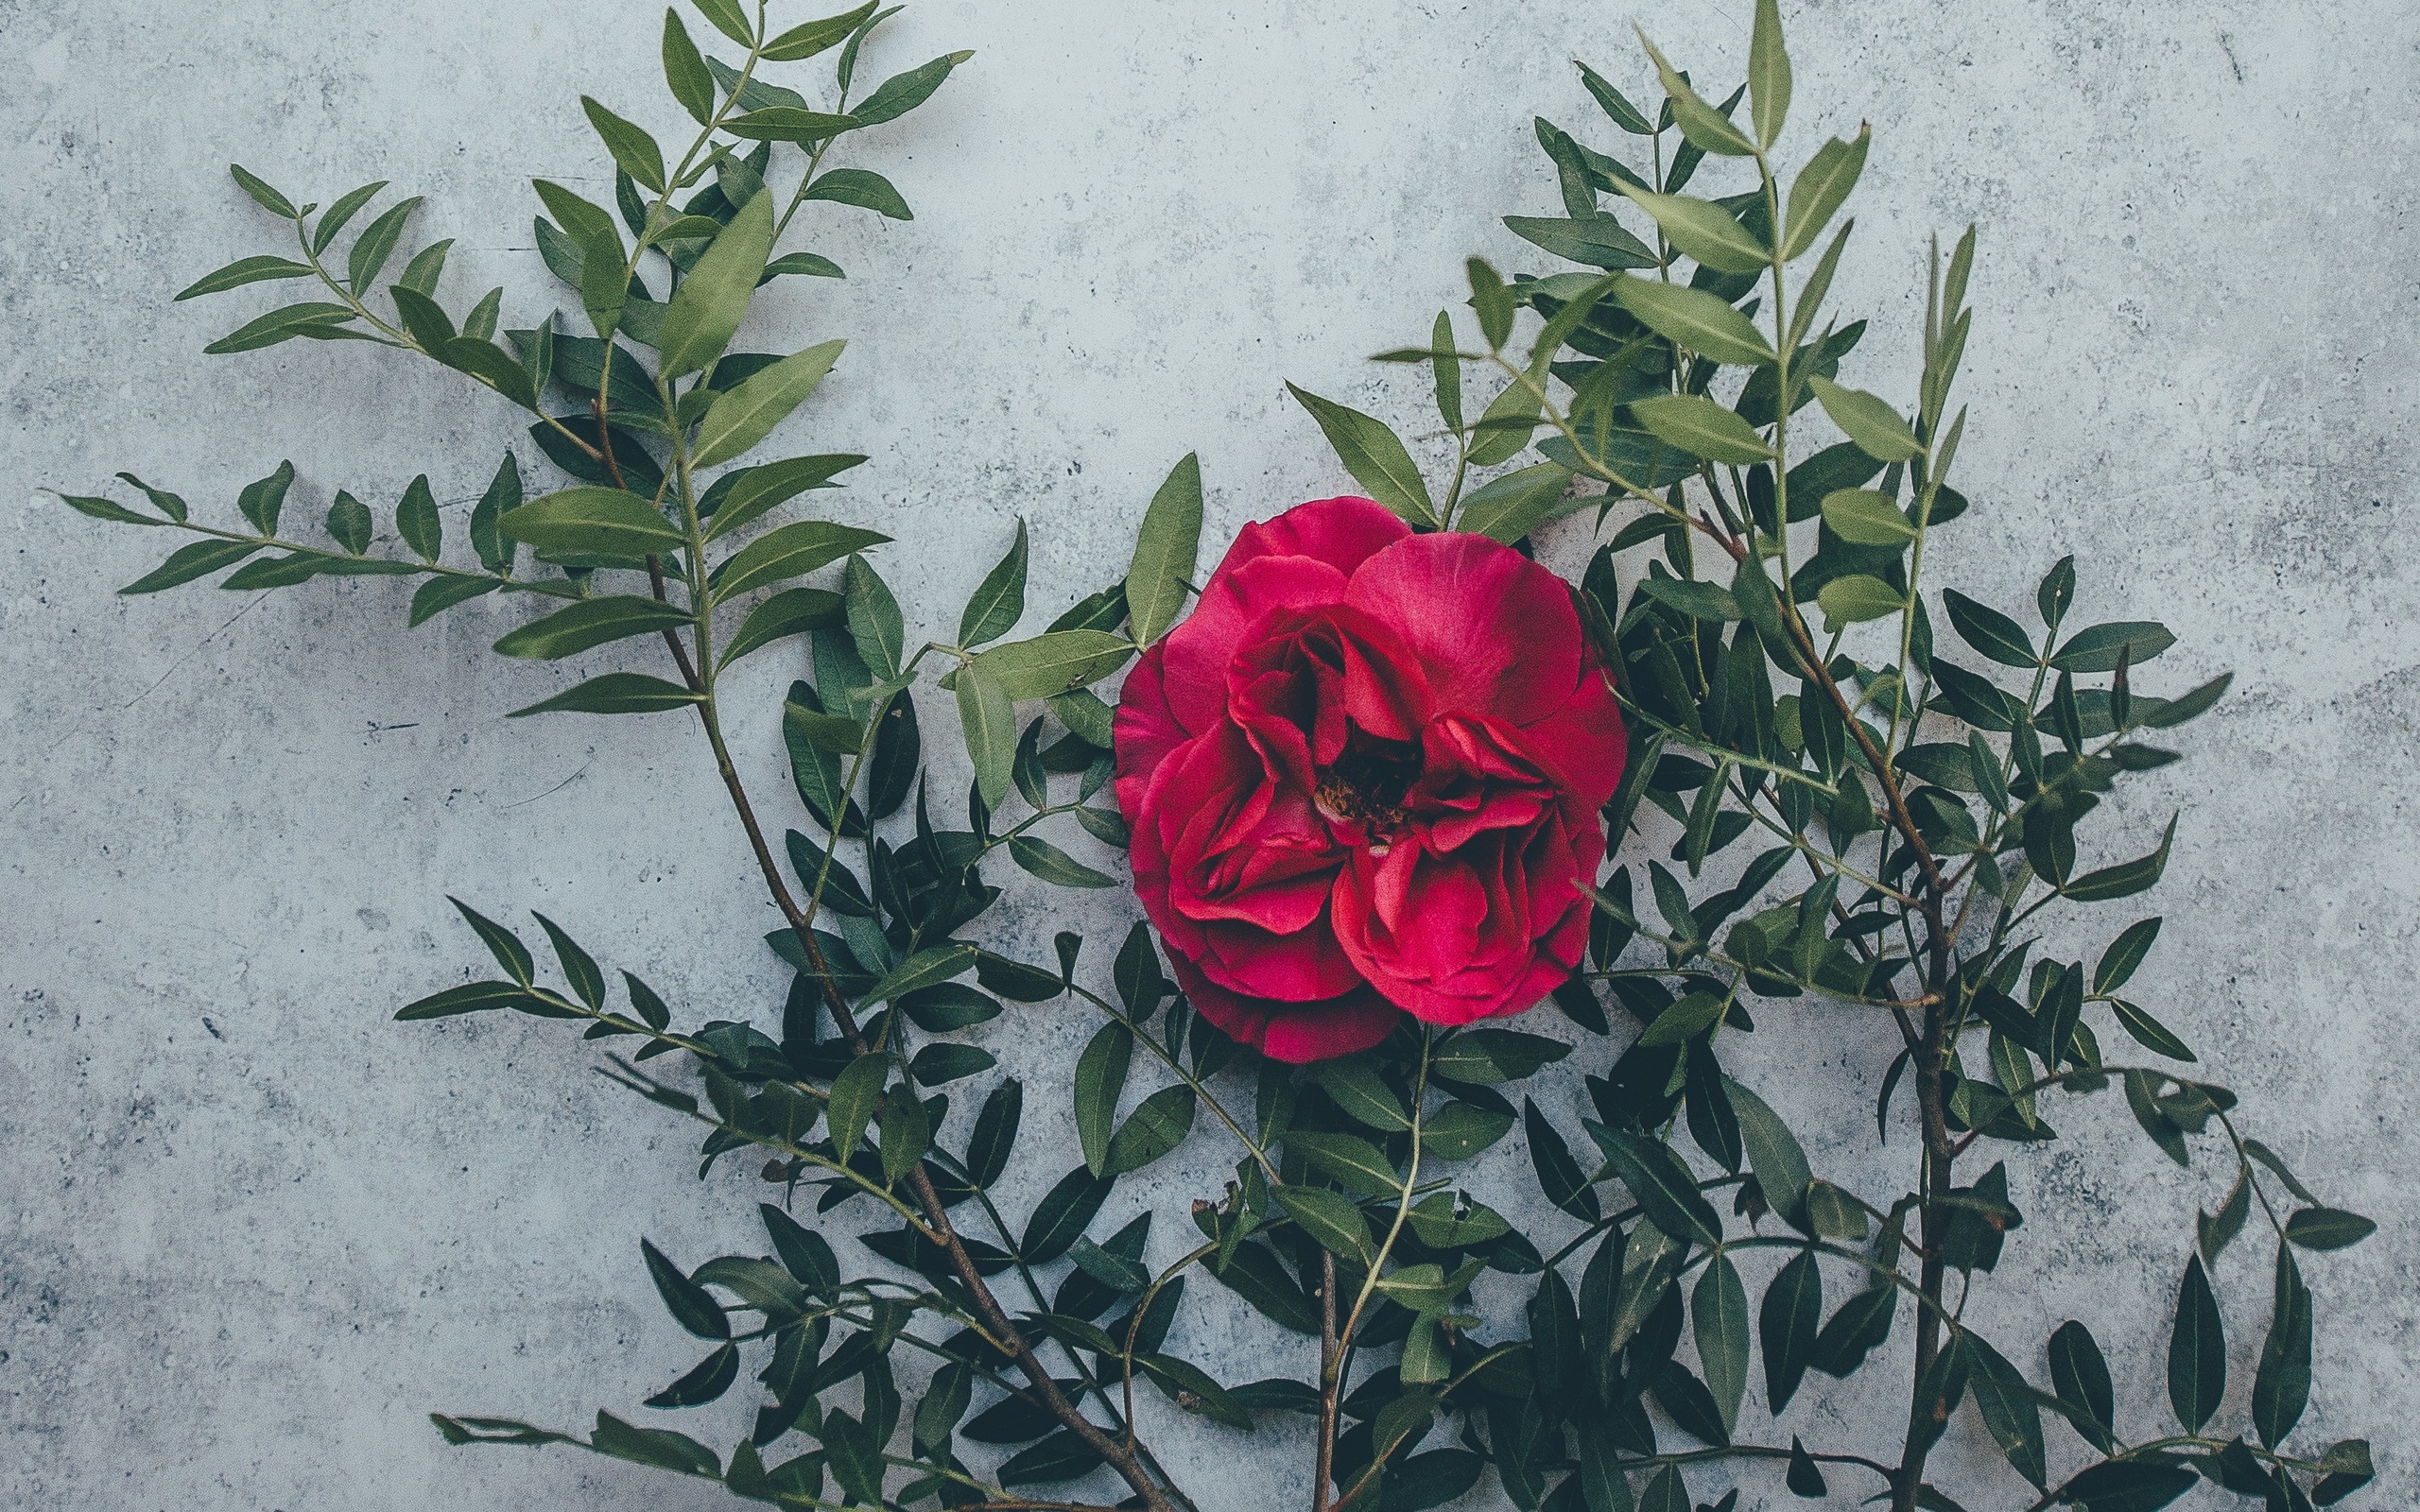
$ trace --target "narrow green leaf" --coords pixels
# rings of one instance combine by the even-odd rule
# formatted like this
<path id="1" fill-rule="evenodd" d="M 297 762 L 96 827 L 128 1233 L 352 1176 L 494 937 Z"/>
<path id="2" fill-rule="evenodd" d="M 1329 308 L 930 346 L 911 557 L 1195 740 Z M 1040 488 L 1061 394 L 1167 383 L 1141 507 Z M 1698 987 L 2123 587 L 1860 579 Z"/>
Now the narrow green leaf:
<path id="1" fill-rule="evenodd" d="M 711 585 L 717 601 L 723 601 L 758 587 L 802 576 L 864 549 L 887 542 L 890 537 L 829 522 L 809 520 L 780 526 L 744 546 L 718 568 Z"/>
<path id="2" fill-rule="evenodd" d="M 514 629 L 497 641 L 493 649 L 502 656 L 554 661 L 609 642 L 688 625 L 690 617 L 681 609 L 641 595 L 617 595 L 580 601 Z"/>
<path id="3" fill-rule="evenodd" d="M 1726 1434 L 1735 1429 L 1748 1377 L 1750 1335 L 1745 1291 L 1736 1268 L 1727 1256 L 1717 1255 L 1707 1265 L 1691 1295 L 1691 1314 L 1703 1377 L 1720 1413 Z"/>
<path id="4" fill-rule="evenodd" d="M 1141 1169 L 1178 1148 L 1192 1126 L 1196 1108 L 1195 1094 L 1191 1088 L 1181 1084 L 1161 1089 L 1143 1100 L 1112 1137 L 1106 1149 L 1103 1173 L 1112 1177 Z"/>
<path id="5" fill-rule="evenodd" d="M 2069 1421 L 2074 1422 L 2095 1446 L 2106 1453 L 2113 1446 L 2114 1395 L 2110 1374 L 2098 1344 L 2084 1324 L 2069 1319 L 2053 1333 L 2048 1346 L 2051 1377 L 2058 1398 L 2069 1410 Z"/>
<path id="6" fill-rule="evenodd" d="M 1841 386 L 1818 373 L 1808 373 L 1807 380 L 1823 408 L 1842 432 L 1867 455 L 1884 462 L 1904 461 L 1922 455 L 1924 448 L 1894 409 L 1876 395 Z"/>
<path id="7" fill-rule="evenodd" d="M 977 660 L 961 666 L 956 674 L 956 695 L 964 740 L 973 766 L 978 794 L 986 808 L 996 808 L 1010 788 L 1017 740 L 1013 702 L 997 678 Z"/>
<path id="8" fill-rule="evenodd" d="M 1433 502 L 1418 469 L 1396 433 L 1376 419 L 1310 393 L 1289 383 L 1288 391 L 1313 417 L 1349 473 L 1370 492 L 1370 496 L 1416 526 L 1432 527 L 1437 524 Z"/>
<path id="9" fill-rule="evenodd" d="M 745 454 L 765 439 L 827 376 L 847 343 L 837 339 L 813 346 L 758 371 L 737 386 L 717 395 L 698 428 L 693 464 L 700 467 L 717 466 Z"/>
<path id="10" fill-rule="evenodd" d="M 2222 1324 L 2217 1302 L 2198 1254 L 2188 1261 L 2176 1307 L 2168 1357 L 2168 1382 L 2169 1401 L 2186 1433 L 2197 1434 L 2218 1409 L 2226 1388 L 2227 1364 Z"/>
<path id="11" fill-rule="evenodd" d="M 258 350 L 291 339 L 318 335 L 343 328 L 357 317 L 348 306 L 322 302 L 303 302 L 270 311 L 203 349 L 205 354 L 221 355 Z"/>
<path id="12" fill-rule="evenodd" d="M 728 1340 L 731 1336 L 730 1322 L 723 1309 L 703 1287 L 699 1285 L 663 1255 L 650 1242 L 642 1239 L 642 1248 L 647 1267 L 660 1295 L 675 1320 L 695 1336 L 711 1340 Z"/>
<path id="13" fill-rule="evenodd" d="M 527 544 L 544 556 L 595 556 L 634 558 L 659 553 L 683 541 L 683 535 L 648 500 L 619 490 L 597 487 L 579 487 L 547 494 L 500 514 L 496 524 L 503 537 Z"/>
<path id="14" fill-rule="evenodd" d="M 1080 888 L 1113 888 L 1119 885 L 1117 880 L 1078 862 L 1055 846 L 1033 835 L 1023 834 L 1011 837 L 1008 847 L 1012 860 L 1024 870 L 1054 885 Z"/>
<path id="15" fill-rule="evenodd" d="M 1126 1080 L 1132 1057 L 1133 1035 L 1122 1023 L 1110 1022 L 1097 1031 L 1079 1058 L 1074 1080 L 1074 1120 L 1086 1166 L 1097 1177 L 1106 1171 L 1110 1140 L 1115 1125 L 1116 1105 Z"/>
<path id="16" fill-rule="evenodd" d="M 1772 250 L 1727 211 L 1714 202 L 1686 196 L 1653 193 L 1622 183 L 1622 192 L 1651 215 L 1674 249 L 1718 273 L 1754 274 L 1770 266 Z"/>
<path id="17" fill-rule="evenodd" d="M 580 102 L 589 120 L 621 170 L 648 191 L 661 195 L 666 187 L 663 152 L 651 136 L 633 123 L 618 115 L 591 97 L 582 94 Z"/>
<path id="18" fill-rule="evenodd" d="M 1785 47 L 1776 0 L 1758 0 L 1752 35 L 1748 77 L 1752 103 L 1752 115 L 1759 145 L 1770 147 L 1783 129 L 1792 93 L 1791 66 Z"/>
<path id="19" fill-rule="evenodd" d="M 887 218 L 904 221 L 915 218 L 908 203 L 887 178 L 871 170 L 859 168 L 839 168 L 826 171 L 814 181 L 804 196 L 804 199 L 836 202 L 873 211 Z"/>
<path id="20" fill-rule="evenodd" d="M 1133 644 L 1122 637 L 1097 629 L 1054 630 L 1028 640 L 996 645 L 978 654 L 971 664 L 984 669 L 1012 701 L 1021 702 L 1053 696 L 1094 683 L 1122 666 L 1132 654 Z"/>
<path id="21" fill-rule="evenodd" d="M 2308 1404 L 2312 1377 L 2312 1297 L 2302 1279 L 2290 1245 L 2280 1245 L 2276 1258 L 2272 1323 L 2260 1350 L 2252 1397 L 2254 1423 L 2263 1444 L 2276 1449 L 2297 1425 Z"/>
<path id="22" fill-rule="evenodd" d="M 1203 511 L 1199 455 L 1189 454 L 1178 462 L 1153 497 L 1140 528 L 1126 580 L 1126 595 L 1135 644 L 1149 646 L 1178 619 L 1197 563 Z"/>
<path id="23" fill-rule="evenodd" d="M 1828 139 L 1806 163 L 1791 184 L 1785 219 L 1783 256 L 1794 260 L 1809 249 L 1844 201 L 1859 177 L 1867 158 L 1871 140 L 1870 128 L 1861 128 L 1854 142 Z"/>
<path id="24" fill-rule="evenodd" d="M 702 126 L 712 120 L 716 99 L 714 77 L 677 11 L 667 7 L 662 40 L 662 61 L 667 83 L 678 103 Z"/>
<path id="25" fill-rule="evenodd" d="M 1916 530 L 1891 497 L 1872 489 L 1835 490 L 1822 503 L 1822 516 L 1832 533 L 1854 545 L 1896 547 L 1915 539 Z"/>
<path id="26" fill-rule="evenodd" d="M 1703 396 L 1692 394 L 1667 394 L 1638 401 L 1630 407 L 1640 423 L 1660 439 L 1690 455 L 1713 461 L 1739 465 L 1770 463 L 1772 454 L 1761 436 L 1734 411 Z"/>
<path id="27" fill-rule="evenodd" d="M 1818 602 L 1827 619 L 1827 631 L 1836 630 L 1841 626 L 1880 618 L 1904 610 L 1908 601 L 1902 593 L 1878 577 L 1862 575 L 1854 575 L 1826 581 L 1818 593 Z"/>
<path id="28" fill-rule="evenodd" d="M 2298 1211 L 2288 1220 L 2285 1238 L 2300 1247 L 2323 1251 L 2343 1248 L 2359 1243 L 2377 1230 L 2377 1224 L 2366 1217 L 2345 1211 L 2323 1207 L 2313 1207 Z"/>
<path id="29" fill-rule="evenodd" d="M 1538 463 L 1497 477 L 1465 496 L 1454 524 L 1459 530 L 1486 536 L 1509 545 L 1520 541 L 1555 513 L 1569 487 L 1573 473 L 1556 463 Z"/>
<path id="30" fill-rule="evenodd" d="M 174 296 L 174 302 L 223 291 L 258 282 L 312 277 L 312 269 L 305 265 L 274 256 L 254 256 L 239 260 L 204 276 Z"/>
<path id="31" fill-rule="evenodd" d="M 2177 816 L 2172 816 L 2164 833 L 2162 841 L 2153 852 L 2135 860 L 2092 871 L 2066 884 L 2061 890 L 2063 895 L 2077 902 L 2102 902 L 2127 897 L 2146 890 L 2157 884 L 2164 872 L 2171 850 Z"/>
<path id="32" fill-rule="evenodd" d="M 732 135 L 751 140 L 793 142 L 804 145 L 828 140 L 860 125 L 856 115 L 821 112 L 791 105 L 771 105 L 728 119 L 723 129 Z"/>
<path id="33" fill-rule="evenodd" d="M 876 1052 L 856 1057 L 833 1079 L 826 1107 L 826 1120 L 832 1133 L 837 1158 L 846 1160 L 861 1140 L 882 1094 L 889 1065 L 887 1055 Z"/>
<path id="34" fill-rule="evenodd" d="M 1822 1280 L 1813 1251 L 1803 1251 L 1785 1265 L 1769 1286 L 1760 1306 L 1758 1327 L 1760 1345 L 1763 1352 L 1770 1411 L 1778 1416 L 1793 1396 L 1812 1358 L 1822 1318 Z"/>
<path id="35" fill-rule="evenodd" d="M 839 595 L 825 590 L 797 588 L 771 594 L 752 608 L 722 650 L 719 664 L 724 669 L 751 652 L 773 642 L 821 628 L 832 628 L 843 623 L 843 606 Z"/>
<path id="36" fill-rule="evenodd" d="M 794 26 L 777 35 L 767 43 L 763 55 L 767 60 L 776 61 L 797 61 L 810 58 L 842 42 L 873 13 L 878 0 L 869 0 L 865 4 L 840 14 Z"/>
<path id="37" fill-rule="evenodd" d="M 644 713 L 680 708 L 697 702 L 699 696 L 679 685 L 653 677 L 631 673 L 611 673 L 593 678 L 557 696 L 513 712 L 507 717 L 521 717 L 544 712 L 573 712 L 597 713 Z"/>
<path id="38" fill-rule="evenodd" d="M 1721 1242 L 1721 1225 L 1713 1208 L 1700 1193 L 1685 1163 L 1666 1145 L 1624 1130 L 1612 1129 L 1592 1120 L 1586 1125 L 1605 1155 L 1612 1172 L 1624 1182 L 1656 1228 L 1676 1240 L 1711 1246 Z"/>
<path id="39" fill-rule="evenodd" d="M 769 193 L 759 193 L 748 201 L 700 258 L 675 291 L 664 317 L 657 342 L 666 378 L 700 369 L 719 357 L 737 329 L 767 264 L 774 239 L 774 213 Z"/>
<path id="40" fill-rule="evenodd" d="M 1806 1228 L 1806 1194 L 1813 1178 L 1804 1150 L 1787 1125 L 1761 1098 L 1736 1081 L 1725 1078 L 1723 1085 L 1738 1121 L 1741 1143 L 1766 1199 L 1783 1219 L 1803 1230 Z"/>
<path id="41" fill-rule="evenodd" d="M 1721 363 L 1752 367 L 1773 363 L 1776 359 L 1769 344 L 1743 314 L 1707 291 L 1639 277 L 1625 277 L 1615 289 L 1616 301 L 1652 330 L 1680 346 Z"/>
<path id="42" fill-rule="evenodd" d="M 230 164 L 231 175 L 241 188 L 262 207 L 282 217 L 290 220 L 299 218 L 299 212 L 285 196 L 263 180 L 237 164 Z"/>
<path id="43" fill-rule="evenodd" d="M 1373 1244 L 1366 1220 L 1352 1201 L 1335 1193 L 1317 1188 L 1283 1185 L 1273 1188 L 1274 1198 L 1308 1237 L 1322 1248 L 1367 1268 L 1374 1261 Z"/>
<path id="44" fill-rule="evenodd" d="M 1007 554 L 992 568 L 963 610 L 959 633 L 959 644 L 969 648 L 985 644 L 1012 629 L 1025 611 L 1028 547 L 1026 524 L 1021 518 L 1017 521 L 1015 536 Z"/>
<path id="45" fill-rule="evenodd" d="M 157 568 L 118 590 L 119 594 L 130 595 L 153 593 L 189 582 L 241 561 L 263 548 L 255 542 L 209 540 L 192 542 L 176 550 Z"/>

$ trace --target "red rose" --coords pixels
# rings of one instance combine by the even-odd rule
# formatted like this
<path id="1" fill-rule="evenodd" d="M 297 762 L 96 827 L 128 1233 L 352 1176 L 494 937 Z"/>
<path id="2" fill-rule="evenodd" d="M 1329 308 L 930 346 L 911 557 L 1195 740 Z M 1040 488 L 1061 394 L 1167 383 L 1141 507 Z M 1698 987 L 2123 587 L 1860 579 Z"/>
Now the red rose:
<path id="1" fill-rule="evenodd" d="M 1231 1035 L 1277 1059 L 1304 1063 L 1375 1045 L 1406 1012 L 1429 1023 L 1457 1024 L 1530 1008 L 1580 964 L 1590 918 L 1585 895 L 1606 850 L 1599 812 L 1618 783 L 1627 746 L 1611 689 L 1561 579 L 1511 549 L 1477 534 L 1417 534 L 1374 501 L 1351 497 L 1310 502 L 1241 532 L 1187 620 L 1147 652 L 1126 682 L 1115 722 L 1118 802 L 1131 823 L 1137 892 L 1196 1007 Z"/>

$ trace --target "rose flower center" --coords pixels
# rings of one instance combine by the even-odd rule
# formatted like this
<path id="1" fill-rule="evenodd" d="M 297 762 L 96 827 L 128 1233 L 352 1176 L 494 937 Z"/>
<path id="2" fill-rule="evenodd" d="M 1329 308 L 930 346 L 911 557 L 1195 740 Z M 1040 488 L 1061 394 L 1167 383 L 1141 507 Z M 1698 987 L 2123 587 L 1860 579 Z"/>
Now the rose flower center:
<path id="1" fill-rule="evenodd" d="M 1331 822 L 1357 827 L 1364 833 L 1373 855 L 1386 855 L 1392 836 L 1407 822 L 1403 800 L 1422 773 L 1422 751 L 1416 743 L 1390 741 L 1370 736 L 1356 728 L 1348 733 L 1346 746 L 1334 764 L 1319 772 L 1313 796 L 1317 807 Z"/>

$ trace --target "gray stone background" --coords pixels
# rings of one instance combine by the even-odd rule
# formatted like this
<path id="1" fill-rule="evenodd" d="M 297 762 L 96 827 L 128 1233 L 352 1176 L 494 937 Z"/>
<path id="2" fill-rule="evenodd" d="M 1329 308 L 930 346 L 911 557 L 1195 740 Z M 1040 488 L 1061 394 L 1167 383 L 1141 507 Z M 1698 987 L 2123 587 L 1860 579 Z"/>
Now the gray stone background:
<path id="1" fill-rule="evenodd" d="M 542 907 L 696 1017 L 777 1013 L 780 973 L 756 940 L 771 921 L 686 720 L 499 721 L 573 674 L 486 654 L 515 610 L 483 603 L 408 634 L 392 582 L 115 599 L 167 542 L 72 516 L 42 489 L 95 491 L 128 467 L 230 519 L 236 488 L 290 455 L 302 473 L 288 518 L 314 521 L 337 485 L 386 507 L 426 470 L 456 530 L 515 426 L 499 401 L 369 348 L 297 345 L 230 360 L 198 351 L 268 301 L 167 301 L 193 276 L 276 241 L 223 174 L 230 157 L 319 200 L 376 176 L 430 198 L 421 233 L 459 237 L 448 299 L 504 282 L 510 324 L 562 300 L 527 246 L 530 173 L 597 184 L 580 91 L 666 128 L 650 9 L 532 1 L 0 4 L 0 298 L 10 486 L 0 497 L 9 583 L 0 607 L 0 1505 L 53 1510 L 726 1505 L 713 1488 L 563 1452 L 446 1451 L 421 1416 L 433 1407 L 577 1425 L 598 1404 L 628 1412 L 694 1358 L 642 1278 L 639 1234 L 689 1261 L 758 1240 L 736 1163 L 699 1186 L 690 1133 L 596 1078 L 570 1035 L 524 1021 L 392 1025 L 397 1003 L 461 977 L 479 953 L 442 894 L 512 916 Z M 2313 1260 L 2321 1383 L 2301 1443 L 2369 1434 L 2383 1474 L 2353 1505 L 2413 1505 L 2415 1145 L 2403 1041 L 2411 973 L 2420 494 L 2414 494 L 2420 11 L 2393 0 L 2000 0 L 1990 5 L 1788 3 L 1799 71 L 1791 146 L 1877 124 L 1838 307 L 1876 318 L 1851 375 L 1897 399 L 1910 391 L 1925 235 L 1981 221 L 1962 480 L 1979 507 L 1939 548 L 1945 579 L 2012 607 L 2059 555 L 2079 553 L 2084 617 L 2163 617 L 2183 640 L 2140 683 L 2168 691 L 2232 666 L 2237 694 L 2181 739 L 2191 759 L 2130 790 L 2103 833 L 2114 856 L 2184 811 L 2145 998 L 2244 1097 L 2247 1125 L 2381 1233 L 2354 1252 Z M 835 507 L 901 540 L 883 558 L 914 615 L 942 627 L 1022 515 L 1033 527 L 1039 618 L 1117 572 L 1149 491 L 1183 451 L 1203 454 L 1213 536 L 1344 482 L 1284 378 L 1422 426 L 1424 395 L 1363 355 L 1423 336 L 1471 251 L 1537 267 L 1495 217 L 1556 212 L 1533 112 L 1612 146 L 1567 59 L 1652 93 L 1618 6 L 921 0 L 873 50 L 877 76 L 961 46 L 977 55 L 932 104 L 850 151 L 900 184 L 912 225 L 831 209 L 807 240 L 852 272 L 768 299 L 768 341 L 854 338 L 844 366 L 785 438 L 873 455 Z M 2030 1369 L 2050 1325 L 2083 1316 L 2110 1349 L 2134 1436 L 2162 1418 L 2166 1314 L 2198 1205 L 2216 1205 L 2226 1173 L 2167 1166 L 2109 1098 L 2055 1110 L 2068 1141 L 2011 1162 L 2027 1223 L 1978 1308 Z M 1835 1176 L 1895 1192 L 1909 1146 L 1875 1152 L 1869 1108 L 1889 1046 L 1837 1010 L 1774 1006 L 1739 1061 Z M 1023 1177 L 1036 1192 L 1066 1160 L 1063 1081 L 1088 1022 L 1045 1008 L 978 1034 L 1032 1083 Z M 1306 1434 L 1272 1423 L 1252 1440 L 1169 1425 L 1206 1506 L 1292 1504 L 1304 1492 Z M 1737 77 L 1750 7 L 1649 3 L 1634 16 L 1702 78 Z M 1840 1442 L 1905 1410 L 1899 1366 L 1793 1404 L 1784 1431 Z M 1224 1296 L 1200 1292 L 1179 1339 L 1235 1381 L 1289 1366 Z M 735 696 L 748 773 L 786 823 L 774 723 L 781 655 L 764 655 Z M 2240 1400 L 2266 1313 L 2268 1255 L 2255 1234 L 2221 1266 Z M 1162 1209 L 1160 1252 L 1216 1175 L 1210 1143 L 1119 1194 Z M 1952 1434 L 1945 1483 L 2012 1505 L 1969 1420 Z M 1007 940 L 1032 953 L 1077 910 L 1063 894 L 1002 911 Z M 1104 953 L 1132 911 L 1115 896 L 1080 910 Z M 2115 909 L 2051 939 L 2072 955 L 2134 917 Z M 681 1424 L 729 1442 L 746 1412 L 735 1400 Z"/>

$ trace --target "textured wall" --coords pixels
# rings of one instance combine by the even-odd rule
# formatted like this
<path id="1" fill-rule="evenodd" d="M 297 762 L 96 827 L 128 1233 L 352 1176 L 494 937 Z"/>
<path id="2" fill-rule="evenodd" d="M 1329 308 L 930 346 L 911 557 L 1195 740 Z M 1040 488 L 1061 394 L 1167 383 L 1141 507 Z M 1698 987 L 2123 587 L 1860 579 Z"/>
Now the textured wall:
<path id="1" fill-rule="evenodd" d="M 75 518 L 37 489 L 92 491 L 126 467 L 226 510 L 236 486 L 290 455 L 311 516 L 337 485 L 387 503 L 425 469 L 457 525 L 512 429 L 501 404 L 363 348 L 299 344 L 235 360 L 197 356 L 249 304 L 169 305 L 169 292 L 269 236 L 222 172 L 231 156 L 315 198 L 376 176 L 432 198 L 423 231 L 461 237 L 451 290 L 506 283 L 521 318 L 560 298 L 527 245 L 529 172 L 591 182 L 597 156 L 572 100 L 583 89 L 664 124 L 648 9 L 527 0 L 0 3 L 0 383 L 12 484 L 0 497 L 0 1505 L 60 1511 L 723 1505 L 719 1492 L 581 1456 L 443 1450 L 421 1416 L 431 1406 L 569 1422 L 655 1390 L 691 1358 L 636 1267 L 640 1232 L 692 1259 L 750 1236 L 745 1176 L 694 1181 L 690 1135 L 595 1078 L 568 1035 L 522 1021 L 393 1026 L 394 1004 L 458 975 L 476 951 L 441 897 L 549 912 L 695 1012 L 775 1010 L 763 904 L 685 720 L 499 722 L 567 674 L 485 654 L 510 611 L 480 604 L 406 634 L 399 589 L 375 580 L 275 594 L 112 598 L 162 542 Z M 1980 507 L 1941 553 L 1972 593 L 2007 603 L 2067 550 L 2083 557 L 2082 613 L 2163 616 L 2184 638 L 2151 686 L 2235 667 L 2238 694 L 2184 739 L 2191 757 L 2126 798 L 2113 848 L 2185 812 L 2146 999 L 2244 1096 L 2251 1125 L 2381 1234 L 2315 1265 L 2322 1384 L 2305 1435 L 2373 1434 L 2384 1473 L 2356 1505 L 2413 1502 L 2415 1159 L 2404 1040 L 2420 868 L 2414 857 L 2419 324 L 2420 13 L 2397 0 L 1999 0 L 1990 5 L 1791 3 L 1800 144 L 1878 123 L 1841 305 L 1877 317 L 1853 372 L 1890 395 L 1908 391 L 1924 235 L 1982 221 L 1962 472 Z M 1495 217 L 1556 203 L 1528 123 L 1540 111 L 1603 141 L 1567 58 L 1645 85 L 1621 9 L 1568 1 L 1445 5 L 921 0 L 889 34 L 877 73 L 963 45 L 978 53 L 935 102 L 860 149 L 917 207 L 912 225 L 835 211 L 817 241 L 853 278 L 780 294 L 782 331 L 856 343 L 798 432 L 873 455 L 844 506 L 904 542 L 886 560 L 912 612 L 942 625 L 1023 515 L 1060 603 L 1115 573 L 1149 490 L 1182 451 L 1203 453 L 1215 535 L 1342 481 L 1283 378 L 1415 421 L 1419 396 L 1358 359 L 1423 333 L 1472 250 L 1534 266 Z M 2011 1341 L 2080 1314 L 2111 1345 L 2123 1400 L 2157 1402 L 2165 1314 L 2197 1203 L 2216 1204 L 2219 1172 L 2175 1173 L 2106 1100 L 2061 1114 L 2071 1141 L 2012 1163 L 2029 1214 L 1987 1305 Z M 1830 1169 L 1877 1188 L 1908 1157 L 1871 1158 L 1870 1102 L 1886 1049 L 1819 1008 L 1775 1008 L 1744 1064 Z M 1272 1425 L 1245 1447 L 1196 1436 L 1208 1504 L 1247 1509 L 1300 1497 L 1303 1435 Z M 1749 7 L 1651 4 L 1637 17 L 1701 77 L 1737 74 Z M 991 1026 L 1010 1064 L 1051 1085 L 1088 1024 L 1028 1012 Z M 1809 1439 L 1903 1411 L 1898 1368 L 1791 1411 Z M 780 798 L 769 654 L 738 696 L 748 771 Z M 2221 1270 L 2244 1389 L 2267 1259 L 2248 1243 Z M 1206 1357 L 1253 1377 L 1219 1296 L 1186 1325 Z M 1177 1216 L 1208 1160 L 1128 1185 Z M 1039 1099 L 1028 1125 L 1039 1181 L 1063 1159 Z M 1065 895 L 1006 922 L 1039 938 L 1066 916 Z M 1087 911 L 1111 939 L 1127 914 L 1114 900 Z M 1951 1458 L 1988 1451 L 1962 1425 Z"/>

